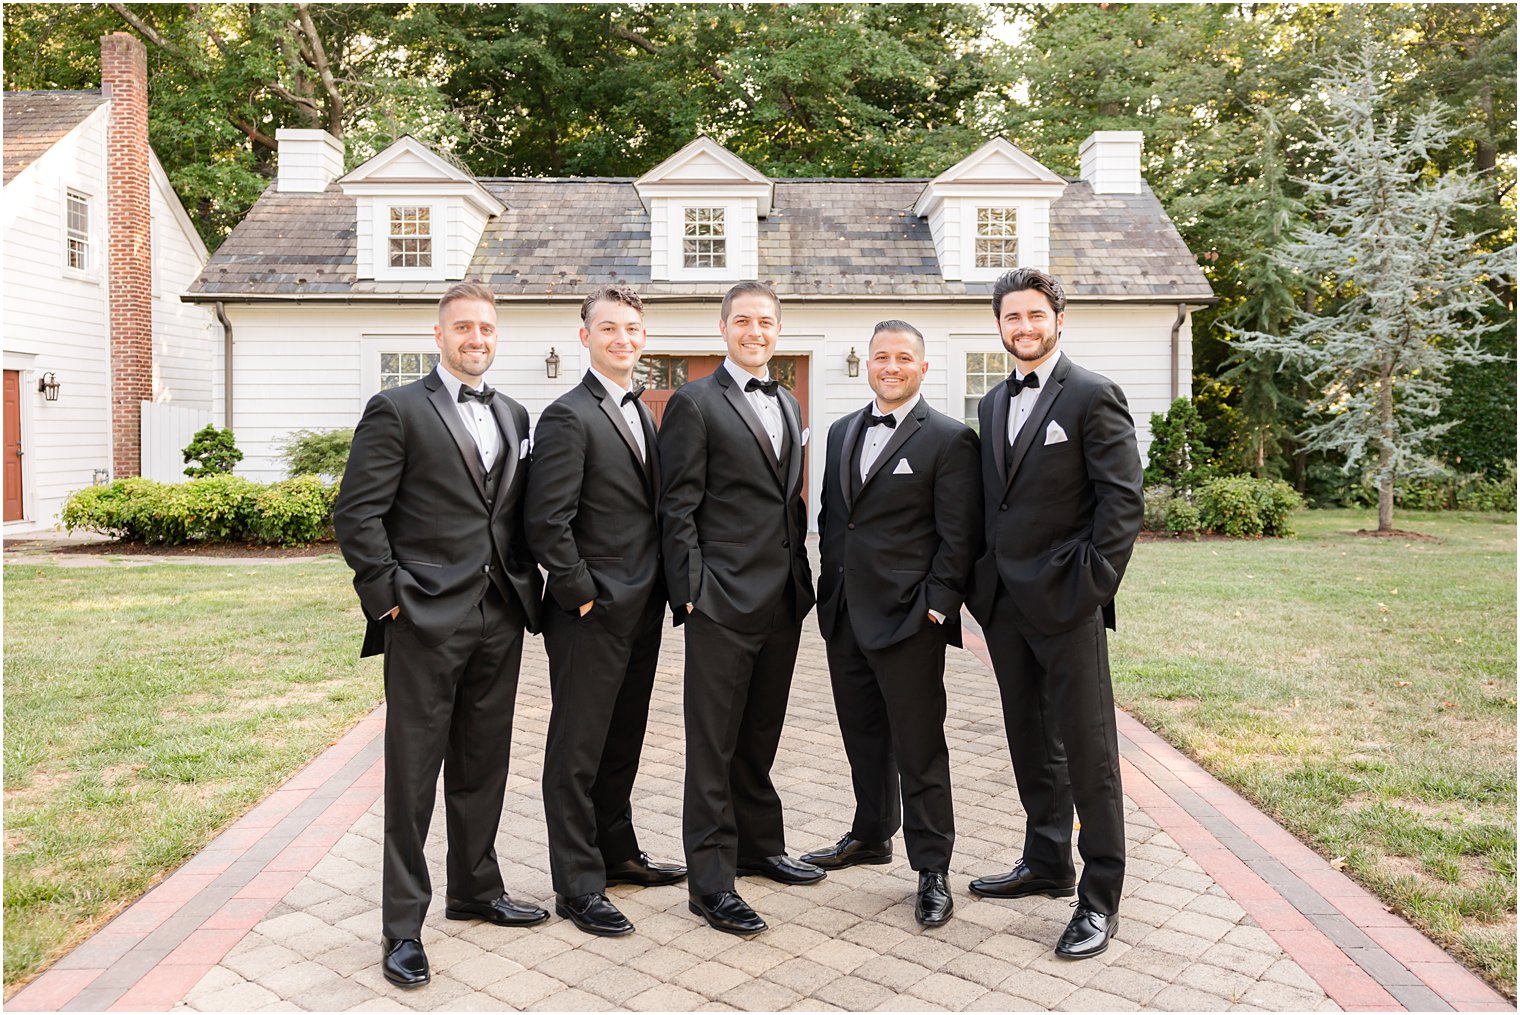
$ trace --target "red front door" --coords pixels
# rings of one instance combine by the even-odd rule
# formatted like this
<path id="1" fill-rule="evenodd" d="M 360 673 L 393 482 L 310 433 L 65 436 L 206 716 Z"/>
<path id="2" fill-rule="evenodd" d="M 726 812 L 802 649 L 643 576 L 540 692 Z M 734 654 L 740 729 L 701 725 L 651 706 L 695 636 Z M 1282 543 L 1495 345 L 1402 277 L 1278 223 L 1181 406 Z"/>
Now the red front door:
<path id="1" fill-rule="evenodd" d="M 20 373 L 14 370 L 4 370 L 3 379 L 3 521 L 10 521 L 23 519 L 23 511 Z"/>

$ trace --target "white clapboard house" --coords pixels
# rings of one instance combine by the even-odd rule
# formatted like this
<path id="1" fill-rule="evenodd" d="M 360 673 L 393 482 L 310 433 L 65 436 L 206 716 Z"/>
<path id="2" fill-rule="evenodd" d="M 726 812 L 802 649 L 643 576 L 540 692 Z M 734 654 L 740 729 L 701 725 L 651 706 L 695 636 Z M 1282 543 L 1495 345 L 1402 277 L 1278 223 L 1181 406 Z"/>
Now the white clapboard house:
<path id="1" fill-rule="evenodd" d="M 1058 176 L 1000 137 L 933 179 L 770 179 L 704 136 L 638 178 L 478 178 L 412 138 L 403 138 L 344 175 L 342 144 L 321 130 L 281 130 L 277 179 L 208 263 L 185 297 L 230 322 L 231 401 L 217 404 L 218 421 L 232 426 L 247 456 L 239 471 L 262 480 L 281 477 L 280 441 L 292 430 L 352 427 L 373 392 L 417 378 L 437 363 L 432 331 L 437 297 L 455 280 L 487 282 L 499 296 L 500 341 L 489 380 L 537 412 L 581 379 L 589 360 L 577 341 L 578 307 L 585 293 L 607 281 L 630 283 L 647 301 L 646 402 L 659 412 L 670 391 L 717 368 L 724 350 L 716 325 L 720 298 L 734 281 L 757 278 L 771 282 L 782 299 L 782 334 L 773 370 L 793 389 L 814 432 L 870 399 L 863 361 L 875 322 L 903 318 L 924 332 L 931 366 L 923 391 L 937 408 L 974 423 L 976 401 L 1012 366 L 996 335 L 989 297 L 993 279 L 1009 267 L 1036 265 L 1062 278 L 1071 296 L 1062 346 L 1073 358 L 1123 384 L 1146 446 L 1148 417 L 1191 389 L 1191 312 L 1214 301 L 1210 285 L 1140 173 L 1140 133 L 1096 132 L 1081 146 L 1081 179 Z M 816 504 L 824 456 L 809 455 L 809 500 Z"/>

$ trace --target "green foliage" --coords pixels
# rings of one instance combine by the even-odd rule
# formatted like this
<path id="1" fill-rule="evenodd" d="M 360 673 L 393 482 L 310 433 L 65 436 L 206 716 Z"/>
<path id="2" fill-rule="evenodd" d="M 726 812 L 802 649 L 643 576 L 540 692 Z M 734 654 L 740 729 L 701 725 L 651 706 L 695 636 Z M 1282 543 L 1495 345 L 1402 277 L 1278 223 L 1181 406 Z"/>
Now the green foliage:
<path id="1" fill-rule="evenodd" d="M 1292 487 L 1280 480 L 1263 480 L 1245 476 L 1216 478 L 1202 484 L 1196 493 L 1195 502 L 1202 528 L 1232 537 L 1283 536 L 1291 535 L 1290 519 L 1293 512 L 1303 506 L 1302 499 Z"/>
<path id="2" fill-rule="evenodd" d="M 310 475 L 267 485 L 226 473 L 200 477 L 184 483 L 164 484 L 137 477 L 82 489 L 69 497 L 60 516 L 66 528 L 97 531 L 125 541 L 159 545 L 250 540 L 271 545 L 303 544 L 319 540 L 330 534 L 332 509 L 337 489 Z"/>
<path id="3" fill-rule="evenodd" d="M 1211 452 L 1203 439 L 1204 423 L 1190 398 L 1177 398 L 1164 414 L 1152 413 L 1150 420 L 1152 442 L 1149 449 L 1149 463 L 1145 471 L 1145 480 L 1150 483 L 1167 485 L 1184 497 L 1190 498 L 1197 486 L 1213 473 L 1209 461 Z"/>
<path id="4" fill-rule="evenodd" d="M 354 428 L 321 431 L 299 430 L 290 433 L 283 443 L 281 452 L 291 476 L 313 475 L 325 477 L 333 483 L 341 480 L 346 466 L 354 434 Z"/>
<path id="5" fill-rule="evenodd" d="M 209 424 L 194 435 L 191 441 L 183 450 L 183 459 L 187 466 L 184 470 L 185 476 L 197 477 L 231 473 L 236 465 L 245 455 L 236 446 L 233 431 L 229 428 L 217 428 L 214 424 Z M 190 466 L 191 461 L 200 463 Z"/>
<path id="6" fill-rule="evenodd" d="M 1516 463 L 1512 460 L 1505 463 L 1498 475 L 1479 473 L 1460 473 L 1438 478 L 1424 478 L 1402 481 L 1396 491 L 1396 501 L 1401 508 L 1416 510 L 1447 510 L 1512 512 L 1516 511 Z M 1361 490 L 1362 500 L 1367 503 L 1375 502 L 1376 490 L 1369 479 L 1364 481 Z"/>

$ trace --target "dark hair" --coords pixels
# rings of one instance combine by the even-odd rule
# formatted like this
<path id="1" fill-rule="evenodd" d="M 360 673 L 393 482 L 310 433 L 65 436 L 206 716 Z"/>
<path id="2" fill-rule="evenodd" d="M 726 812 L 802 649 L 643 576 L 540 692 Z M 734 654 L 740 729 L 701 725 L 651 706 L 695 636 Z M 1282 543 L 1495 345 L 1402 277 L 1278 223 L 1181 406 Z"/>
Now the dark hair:
<path id="1" fill-rule="evenodd" d="M 892 319 L 877 323 L 874 328 L 871 340 L 868 344 L 868 350 L 875 337 L 882 333 L 895 333 L 908 335 L 914 338 L 917 344 L 919 357 L 924 358 L 926 351 L 925 341 L 921 332 L 915 327 L 903 320 Z"/>
<path id="2" fill-rule="evenodd" d="M 438 312 L 441 320 L 444 309 L 451 303 L 462 300 L 477 300 L 485 302 L 495 308 L 495 296 L 493 291 L 487 286 L 481 283 L 465 281 L 456 283 L 449 288 L 441 298 L 438 305 Z"/>
<path id="3" fill-rule="evenodd" d="M 776 316 L 779 321 L 780 311 L 779 299 L 769 283 L 753 280 L 740 282 L 731 287 L 725 295 L 720 310 L 720 320 L 726 322 L 733 302 L 740 297 L 754 295 L 763 296 L 769 298 L 776 309 Z"/>
<path id="4" fill-rule="evenodd" d="M 1052 276 L 1038 269 L 1026 267 L 1007 271 L 996 280 L 992 293 L 992 305 L 995 318 L 1000 318 L 1002 299 L 1007 293 L 1033 289 L 1046 297 L 1056 315 L 1063 313 L 1066 305 L 1066 296 L 1063 285 Z"/>
<path id="5" fill-rule="evenodd" d="M 589 315 L 592 308 L 597 302 L 604 301 L 623 304 L 633 309 L 642 316 L 644 305 L 640 296 L 629 286 L 621 284 L 609 284 L 600 287 L 585 297 L 580 309 L 580 316 L 583 323 L 589 323 Z"/>

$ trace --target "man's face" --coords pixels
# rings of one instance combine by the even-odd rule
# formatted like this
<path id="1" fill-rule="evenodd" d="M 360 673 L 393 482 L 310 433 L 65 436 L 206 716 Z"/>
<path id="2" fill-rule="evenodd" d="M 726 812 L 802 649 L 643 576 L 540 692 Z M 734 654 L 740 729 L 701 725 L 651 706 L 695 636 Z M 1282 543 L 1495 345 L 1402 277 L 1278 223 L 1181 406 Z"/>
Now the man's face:
<path id="1" fill-rule="evenodd" d="M 598 300 L 589 310 L 586 323 L 579 331 L 580 343 L 590 350 L 592 365 L 599 372 L 612 379 L 625 381 L 630 377 L 645 345 L 646 333 L 640 312 L 624 303 L 610 300 Z"/>
<path id="2" fill-rule="evenodd" d="M 720 321 L 720 329 L 724 337 L 728 356 L 742 367 L 758 375 L 765 367 L 774 352 L 780 332 L 779 310 L 773 299 L 761 294 L 744 294 L 732 302 L 727 320 Z"/>
<path id="3" fill-rule="evenodd" d="M 912 398 L 918 392 L 929 365 L 921 353 L 918 340 L 912 335 L 900 332 L 884 331 L 873 336 L 869 348 L 867 367 L 868 383 L 877 397 L 878 407 L 884 412 L 891 412 Z"/>
<path id="4" fill-rule="evenodd" d="M 1014 355 L 1026 372 L 1044 362 L 1056 349 L 1065 314 L 1055 314 L 1049 300 L 1037 290 L 1026 289 L 1006 293 L 1002 299 L 998 326 L 1003 346 Z"/>
<path id="5" fill-rule="evenodd" d="M 463 380 L 475 385 L 486 372 L 494 360 L 497 336 L 496 329 L 497 315 L 494 307 L 484 300 L 460 299 L 451 302 L 441 309 L 439 322 L 435 327 L 435 337 L 444 367 Z"/>

